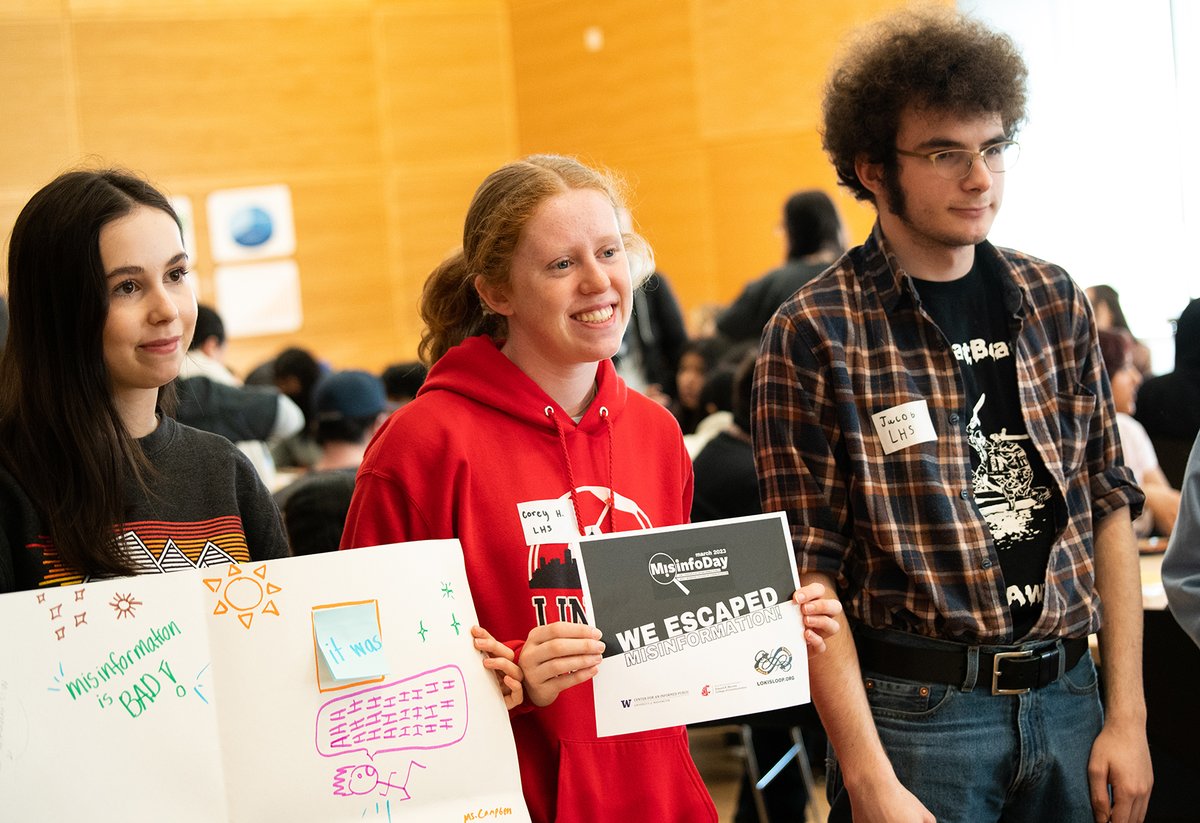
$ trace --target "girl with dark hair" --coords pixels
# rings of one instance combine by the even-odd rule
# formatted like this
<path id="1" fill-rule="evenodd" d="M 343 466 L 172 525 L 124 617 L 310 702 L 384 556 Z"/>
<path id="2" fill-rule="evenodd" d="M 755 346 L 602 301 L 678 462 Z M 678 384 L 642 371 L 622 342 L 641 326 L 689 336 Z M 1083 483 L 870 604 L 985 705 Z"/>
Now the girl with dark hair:
<path id="1" fill-rule="evenodd" d="M 0 592 L 79 583 L 92 578 L 164 571 L 175 568 L 285 556 L 287 549 L 278 514 L 252 466 L 227 440 L 184 427 L 167 416 L 174 401 L 172 386 L 194 330 L 196 311 L 178 219 L 168 200 L 146 182 L 119 171 L 76 171 L 62 175 L 35 194 L 17 218 L 11 237 L 8 266 L 10 334 L 0 361 Z"/>
<path id="2" fill-rule="evenodd" d="M 527 806 L 535 823 L 636 820 L 685 823 L 717 820 L 716 810 L 690 757 L 683 727 L 598 739 L 591 682 L 600 667 L 603 644 L 583 612 L 579 572 L 568 544 L 572 534 L 619 531 L 687 522 L 692 498 L 692 469 L 678 426 L 665 408 L 627 387 L 611 364 L 632 311 L 632 288 L 652 268 L 647 244 L 617 223 L 621 199 L 612 179 L 569 158 L 542 155 L 507 164 L 482 182 L 467 212 L 462 248 L 428 278 L 420 307 L 427 326 L 420 351 L 433 365 L 416 399 L 393 414 L 372 442 L 360 470 L 343 537 L 343 548 L 422 539 L 459 538 L 482 629 L 475 628 L 476 646 L 490 655 L 484 666 L 507 674 L 508 703 Z M 554 535 L 535 536 L 523 526 L 519 507 L 549 500 L 563 513 Z M 823 647 L 819 634 L 835 623 L 805 603 L 811 643 Z M 821 605 L 818 591 L 799 593 Z"/>

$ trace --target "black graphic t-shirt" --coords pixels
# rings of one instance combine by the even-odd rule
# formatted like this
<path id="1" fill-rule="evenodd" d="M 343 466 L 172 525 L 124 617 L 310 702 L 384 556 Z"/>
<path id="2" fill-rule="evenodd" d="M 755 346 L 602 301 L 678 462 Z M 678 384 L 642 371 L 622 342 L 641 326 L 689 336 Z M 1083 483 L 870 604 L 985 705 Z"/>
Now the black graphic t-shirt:
<path id="1" fill-rule="evenodd" d="M 1055 534 L 1059 497 L 1047 469 L 1028 435 L 1019 403 L 1013 350 L 1015 334 L 1004 308 L 1000 276 L 978 263 L 966 276 L 950 282 L 914 280 L 923 306 L 945 335 L 959 364 L 967 401 L 966 430 L 972 451 L 974 500 L 989 527 L 999 558 L 1014 626 L 1014 640 L 1024 636 L 1037 620 L 1042 608 L 1047 562 Z"/>

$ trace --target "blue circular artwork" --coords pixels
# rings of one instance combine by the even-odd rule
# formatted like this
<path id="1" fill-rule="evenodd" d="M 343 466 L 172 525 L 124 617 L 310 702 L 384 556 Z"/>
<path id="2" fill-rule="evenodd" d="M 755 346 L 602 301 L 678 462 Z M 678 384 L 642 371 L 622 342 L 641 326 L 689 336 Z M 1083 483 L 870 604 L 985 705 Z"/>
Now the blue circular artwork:
<path id="1" fill-rule="evenodd" d="M 237 211 L 230 217 L 230 231 L 235 242 L 244 247 L 257 247 L 267 242 L 273 234 L 273 224 L 271 216 L 266 210 L 258 206 L 248 206 Z"/>

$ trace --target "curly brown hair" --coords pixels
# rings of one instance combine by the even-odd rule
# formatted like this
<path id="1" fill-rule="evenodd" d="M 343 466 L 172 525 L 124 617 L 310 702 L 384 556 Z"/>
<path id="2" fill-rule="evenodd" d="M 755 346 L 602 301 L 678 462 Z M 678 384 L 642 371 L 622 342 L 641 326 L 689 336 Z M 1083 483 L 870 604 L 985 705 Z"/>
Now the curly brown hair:
<path id="1" fill-rule="evenodd" d="M 978 21 L 948 9 L 927 8 L 901 12 L 858 31 L 845 46 L 826 83 L 823 104 L 823 145 L 842 183 L 859 200 L 873 201 L 873 195 L 856 176 L 855 159 L 864 154 L 869 162 L 882 163 L 885 177 L 895 177 L 895 140 L 902 111 L 911 106 L 967 115 L 999 113 L 1006 134 L 1012 138 L 1025 118 L 1027 66 L 1009 36 L 993 31 Z"/>

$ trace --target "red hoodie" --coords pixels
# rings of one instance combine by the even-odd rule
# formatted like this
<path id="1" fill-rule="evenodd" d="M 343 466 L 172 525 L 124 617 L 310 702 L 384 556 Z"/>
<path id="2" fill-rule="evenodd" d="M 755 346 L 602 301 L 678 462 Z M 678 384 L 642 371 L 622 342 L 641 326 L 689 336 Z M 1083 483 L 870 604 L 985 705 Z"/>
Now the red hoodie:
<path id="1" fill-rule="evenodd" d="M 453 348 L 435 364 L 416 399 L 392 415 L 370 444 L 359 473 L 342 540 L 342 548 L 457 536 L 461 542 L 480 625 L 518 651 L 533 627 L 562 619 L 586 622 L 576 564 L 564 544 L 528 546 L 518 514 L 518 503 L 556 499 L 569 501 L 572 484 L 584 529 L 608 532 L 687 523 L 692 497 L 692 469 L 676 422 L 665 409 L 626 387 L 607 360 L 598 366 L 597 394 L 578 424 L 486 337 L 474 337 Z M 688 753 L 686 732 L 682 727 L 597 739 L 591 682 L 564 690 L 549 707 L 535 707 L 528 701 L 510 713 L 527 805 L 535 823 L 579 823 L 601 821 L 676 823 L 716 821 L 716 810 Z"/>

